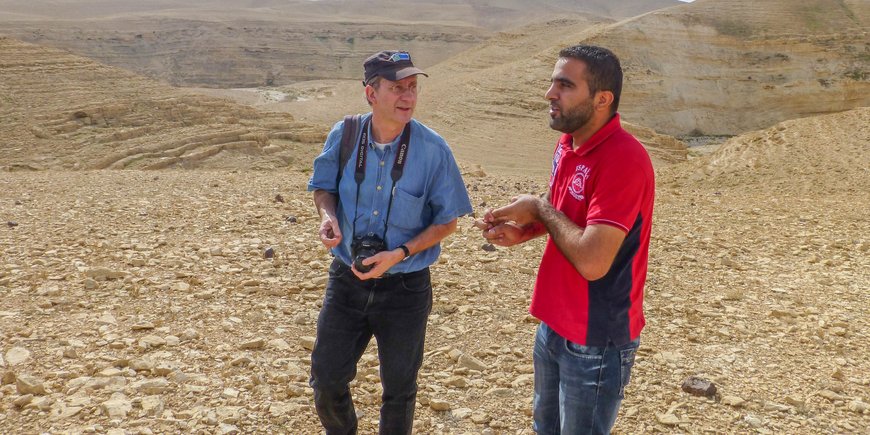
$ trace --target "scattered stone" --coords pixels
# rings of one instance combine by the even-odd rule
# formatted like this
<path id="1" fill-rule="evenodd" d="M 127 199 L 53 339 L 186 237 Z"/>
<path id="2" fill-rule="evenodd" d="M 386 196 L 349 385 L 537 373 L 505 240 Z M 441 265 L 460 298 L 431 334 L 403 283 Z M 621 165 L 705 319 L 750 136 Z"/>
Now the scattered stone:
<path id="1" fill-rule="evenodd" d="M 460 355 L 457 362 L 460 366 L 468 368 L 472 370 L 484 371 L 489 368 L 485 363 L 478 359 L 473 356 L 465 354 Z"/>
<path id="2" fill-rule="evenodd" d="M 13 400 L 13 405 L 18 408 L 23 408 L 27 405 L 30 404 L 34 397 L 32 394 L 24 394 Z"/>
<path id="3" fill-rule="evenodd" d="M 476 424 L 485 424 L 489 423 L 493 418 L 484 412 L 479 411 L 475 412 L 471 415 L 471 420 Z"/>
<path id="4" fill-rule="evenodd" d="M 274 199 L 274 201 L 280 203 L 284 203 L 285 201 L 282 195 L 278 194 L 277 194 Z"/>
<path id="5" fill-rule="evenodd" d="M 868 413 L 868 404 L 858 400 L 850 402 L 847 407 L 850 411 L 861 414 L 864 414 Z"/>
<path id="6" fill-rule="evenodd" d="M 296 216 L 289 216 L 286 218 L 286 222 L 291 223 L 297 223 L 298 220 Z"/>
<path id="7" fill-rule="evenodd" d="M 6 359 L 9 365 L 14 366 L 20 365 L 28 362 L 31 358 L 31 352 L 25 348 L 19 347 L 12 347 L 6 354 Z"/>
<path id="8" fill-rule="evenodd" d="M 280 339 L 274 339 L 269 341 L 267 345 L 269 348 L 274 349 L 280 351 L 287 351 L 293 348 L 285 340 L 278 338 Z"/>
<path id="9" fill-rule="evenodd" d="M 240 433 L 240 429 L 236 426 L 231 424 L 221 423 L 218 427 L 218 432 L 223 435 L 232 435 Z"/>
<path id="10" fill-rule="evenodd" d="M 107 312 L 103 313 L 100 317 L 96 319 L 96 323 L 102 325 L 117 325 L 117 321 L 115 317 L 111 314 Z M 95 280 L 94 283 L 96 283 Z"/>
<path id="11" fill-rule="evenodd" d="M 450 403 L 444 400 L 436 399 L 430 399 L 429 405 L 433 410 L 438 411 L 448 411 L 451 407 Z"/>
<path id="12" fill-rule="evenodd" d="M 481 246 L 481 248 L 482 250 L 488 252 L 494 252 L 497 250 L 495 246 L 493 244 L 489 243 L 486 243 Z"/>
<path id="13" fill-rule="evenodd" d="M 453 410 L 451 412 L 452 417 L 456 419 L 464 419 L 470 417 L 473 413 L 473 411 L 469 408 L 461 408 Z"/>
<path id="14" fill-rule="evenodd" d="M 147 396 L 142 398 L 140 402 L 141 409 L 146 416 L 157 417 L 161 416 L 163 414 L 165 405 L 163 401 L 160 396 L 153 395 L 151 396 Z"/>
<path id="15" fill-rule="evenodd" d="M 702 378 L 694 376 L 689 376 L 683 383 L 681 387 L 683 391 L 696 396 L 713 397 L 716 395 L 717 388 L 712 382 Z"/>
<path id="16" fill-rule="evenodd" d="M 17 390 L 19 394 L 23 394 L 44 395 L 48 394 L 45 386 L 42 380 L 29 375 L 17 375 L 15 381 Z"/>
<path id="17" fill-rule="evenodd" d="M 262 338 L 257 338 L 250 340 L 246 341 L 240 344 L 240 349 L 245 350 L 260 350 L 264 348 L 266 343 L 266 340 Z"/>
<path id="18" fill-rule="evenodd" d="M 658 414 L 657 412 L 656 417 L 658 422 L 667 426 L 675 426 L 680 424 L 681 422 L 680 418 L 672 414 Z"/>
<path id="19" fill-rule="evenodd" d="M 158 336 L 154 335 L 148 335 L 143 337 L 139 340 L 139 346 L 143 348 L 158 347 L 166 345 L 166 340 Z"/>
<path id="20" fill-rule="evenodd" d="M 764 410 L 769 411 L 787 412 L 793 409 L 792 407 L 772 402 L 766 402 L 764 405 Z"/>
<path id="21" fill-rule="evenodd" d="M 270 247 L 264 251 L 264 258 L 269 259 L 275 258 L 274 257 L 275 253 L 274 248 Z"/>
<path id="22" fill-rule="evenodd" d="M 101 281 L 123 279 L 130 275 L 128 272 L 123 271 L 111 270 L 107 268 L 99 267 L 95 267 L 93 268 L 89 268 L 84 271 L 85 276 L 93 279 L 97 281 Z"/>
<path id="23" fill-rule="evenodd" d="M 750 415 L 746 415 L 743 420 L 749 425 L 753 427 L 758 428 L 762 426 L 763 422 L 758 418 Z"/>
<path id="24" fill-rule="evenodd" d="M 195 329 L 189 328 L 188 329 L 187 329 L 181 334 L 180 339 L 184 341 L 189 341 L 197 339 L 201 336 L 200 335 Z"/>
<path id="25" fill-rule="evenodd" d="M 114 393 L 109 400 L 102 403 L 100 407 L 102 414 L 107 416 L 111 419 L 124 419 L 132 409 L 132 404 L 123 393 Z"/>
<path id="26" fill-rule="evenodd" d="M 309 350 L 309 351 L 314 349 L 315 341 L 315 337 L 308 336 L 304 336 L 300 338 L 300 343 L 304 349 Z"/>
<path id="27" fill-rule="evenodd" d="M 156 378 L 154 379 L 147 379 L 136 382 L 130 385 L 132 389 L 144 394 L 151 395 L 163 394 L 169 389 L 169 382 L 164 378 Z"/>
<path id="28" fill-rule="evenodd" d="M 823 390 L 818 394 L 821 396 L 832 402 L 842 400 L 846 399 L 841 395 L 832 391 L 828 390 Z"/>
<path id="29" fill-rule="evenodd" d="M 444 381 L 444 385 L 460 388 L 465 388 L 469 386 L 468 382 L 465 377 L 459 376 L 453 376 L 448 378 Z"/>
<path id="30" fill-rule="evenodd" d="M 740 397 L 734 396 L 724 396 L 721 401 L 723 404 L 737 408 L 741 407 L 746 401 Z"/>
<path id="31" fill-rule="evenodd" d="M 150 330 L 154 329 L 155 325 L 151 322 L 147 321 L 141 321 L 131 326 L 132 331 Z"/>

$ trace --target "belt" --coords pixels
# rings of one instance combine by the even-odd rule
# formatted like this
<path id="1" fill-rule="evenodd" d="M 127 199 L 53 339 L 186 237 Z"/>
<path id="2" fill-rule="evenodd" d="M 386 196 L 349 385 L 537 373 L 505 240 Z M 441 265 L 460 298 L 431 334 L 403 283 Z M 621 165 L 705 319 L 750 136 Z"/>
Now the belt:
<path id="1" fill-rule="evenodd" d="M 406 272 L 392 273 L 386 273 L 374 279 L 388 279 L 412 276 L 416 274 L 424 273 L 428 272 L 428 267 L 417 271 Z M 333 262 L 338 270 L 353 273 L 351 267 L 347 265 L 337 258 L 334 258 Z M 357 275 L 352 275 L 355 277 Z"/>

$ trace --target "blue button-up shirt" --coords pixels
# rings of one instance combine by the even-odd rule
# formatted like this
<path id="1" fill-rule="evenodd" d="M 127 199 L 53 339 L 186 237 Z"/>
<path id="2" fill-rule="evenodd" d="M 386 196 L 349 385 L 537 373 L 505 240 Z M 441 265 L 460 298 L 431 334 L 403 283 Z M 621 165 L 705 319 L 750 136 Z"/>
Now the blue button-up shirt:
<path id="1" fill-rule="evenodd" d="M 472 212 L 472 206 L 458 167 L 446 141 L 433 130 L 412 119 L 410 139 L 403 176 L 397 183 L 386 232 L 387 248 L 392 250 L 412 239 L 432 224 L 447 224 L 456 218 Z M 336 213 L 343 236 L 341 243 L 331 252 L 349 266 L 352 262 L 350 245 L 353 238 L 353 223 L 356 219 L 356 236 L 372 233 L 384 238 L 384 226 L 393 183 L 390 175 L 401 134 L 381 151 L 369 142 L 365 178 L 360 187 L 358 205 L 356 205 L 357 186 L 354 176 L 355 164 L 359 148 L 359 136 L 354 139 L 353 151 L 343 171 L 339 187 L 335 186 L 340 157 L 340 142 L 344 125 L 340 120 L 332 129 L 327 138 L 322 152 L 314 161 L 314 170 L 308 184 L 308 191 L 323 190 L 339 195 Z M 440 253 L 440 243 L 393 266 L 387 273 L 402 273 L 420 270 L 434 263 Z M 372 116 L 370 112 L 361 118 L 361 125 Z"/>

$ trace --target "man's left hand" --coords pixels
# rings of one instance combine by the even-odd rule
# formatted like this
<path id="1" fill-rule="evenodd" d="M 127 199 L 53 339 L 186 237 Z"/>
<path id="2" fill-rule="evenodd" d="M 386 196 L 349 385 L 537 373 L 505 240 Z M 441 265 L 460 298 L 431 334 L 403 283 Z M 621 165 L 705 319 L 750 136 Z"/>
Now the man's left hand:
<path id="1" fill-rule="evenodd" d="M 368 272 L 364 273 L 361 272 L 356 269 L 355 265 L 352 265 L 352 272 L 361 280 L 366 280 L 380 277 L 393 266 L 404 259 L 404 252 L 400 249 L 395 249 L 390 251 L 382 251 L 362 261 L 364 265 L 375 265 Z"/>
<path id="2" fill-rule="evenodd" d="M 513 198 L 509 205 L 488 211 L 484 217 L 484 222 L 494 226 L 508 222 L 512 222 L 521 227 L 539 220 L 539 212 L 542 199 L 536 196 L 525 194 Z"/>

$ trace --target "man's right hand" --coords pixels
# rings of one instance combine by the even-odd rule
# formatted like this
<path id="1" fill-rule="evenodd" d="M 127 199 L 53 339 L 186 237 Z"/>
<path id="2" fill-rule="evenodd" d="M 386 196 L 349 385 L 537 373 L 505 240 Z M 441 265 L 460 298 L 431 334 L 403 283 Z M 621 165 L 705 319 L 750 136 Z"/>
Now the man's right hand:
<path id="1" fill-rule="evenodd" d="M 342 241 L 342 235 L 337 218 L 326 213 L 324 213 L 319 233 L 321 241 L 325 247 L 329 249 L 337 246 Z"/>

